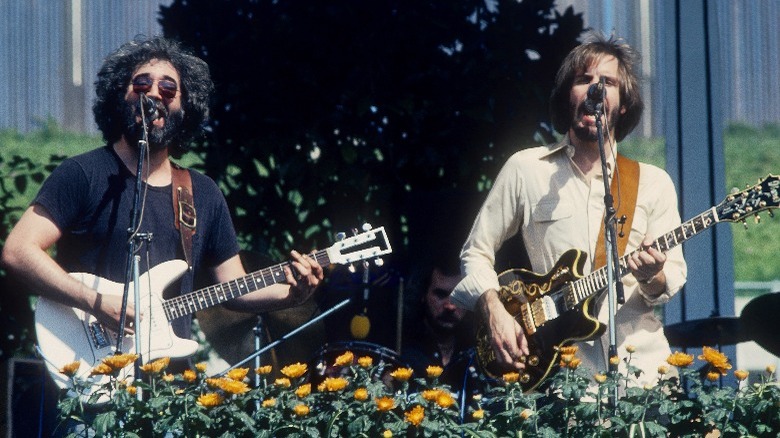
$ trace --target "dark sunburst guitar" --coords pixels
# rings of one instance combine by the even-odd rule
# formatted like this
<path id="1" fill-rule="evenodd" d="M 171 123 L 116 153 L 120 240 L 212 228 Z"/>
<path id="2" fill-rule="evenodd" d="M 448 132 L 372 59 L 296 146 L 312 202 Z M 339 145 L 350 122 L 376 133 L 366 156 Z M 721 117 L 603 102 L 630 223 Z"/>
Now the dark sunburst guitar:
<path id="1" fill-rule="evenodd" d="M 528 341 L 529 353 L 523 360 L 525 367 L 521 372 L 519 380 L 524 391 L 534 390 L 559 367 L 559 348 L 581 341 L 593 339 L 604 333 L 606 327 L 597 320 L 593 307 L 596 298 L 607 288 L 607 270 L 605 266 L 585 276 L 582 272 L 588 255 L 582 251 L 573 249 L 564 253 L 552 269 L 547 274 L 539 274 L 523 269 L 511 269 L 499 274 L 500 291 L 499 295 L 506 309 L 522 327 Z M 756 185 L 729 196 L 718 204 L 657 239 L 652 246 L 662 252 L 666 252 L 720 222 L 736 222 L 764 210 L 780 207 L 780 176 L 769 175 Z M 516 370 L 500 367 L 490 343 L 489 330 L 481 320 L 477 332 L 477 355 L 480 366 L 487 375 L 495 378 Z M 621 278 L 630 272 L 626 261 L 635 251 L 619 258 L 619 274 Z"/>

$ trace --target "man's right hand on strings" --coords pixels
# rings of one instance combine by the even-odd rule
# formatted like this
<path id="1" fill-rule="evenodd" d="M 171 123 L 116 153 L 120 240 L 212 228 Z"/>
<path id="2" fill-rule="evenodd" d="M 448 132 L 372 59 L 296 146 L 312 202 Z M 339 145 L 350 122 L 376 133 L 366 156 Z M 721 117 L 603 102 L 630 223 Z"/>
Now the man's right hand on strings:
<path id="1" fill-rule="evenodd" d="M 495 353 L 498 365 L 504 368 L 510 368 L 520 370 L 526 367 L 522 359 L 529 354 L 528 344 L 521 326 L 508 312 L 499 298 L 497 291 L 491 289 L 484 293 L 478 301 L 477 308 L 489 328 L 491 345 Z"/>

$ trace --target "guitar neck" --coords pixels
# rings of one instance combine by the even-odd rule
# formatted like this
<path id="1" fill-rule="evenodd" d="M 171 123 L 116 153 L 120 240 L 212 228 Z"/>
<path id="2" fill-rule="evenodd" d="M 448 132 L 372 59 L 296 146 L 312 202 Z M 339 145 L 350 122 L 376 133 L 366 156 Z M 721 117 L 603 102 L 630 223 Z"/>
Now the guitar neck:
<path id="1" fill-rule="evenodd" d="M 294 271 L 291 260 L 283 263 L 258 270 L 247 275 L 227 282 L 211 286 L 163 301 L 163 306 L 167 319 L 170 321 L 225 302 L 266 287 L 276 284 L 286 282 L 284 268 L 289 267 Z M 308 255 L 314 259 L 323 267 L 331 265 L 327 250 L 321 250 Z"/>
<path id="2" fill-rule="evenodd" d="M 677 228 L 663 235 L 654 241 L 652 247 L 664 253 L 683 243 L 692 237 L 710 228 L 719 222 L 715 207 L 714 207 L 687 221 Z M 567 293 L 567 306 L 571 308 L 593 295 L 605 289 L 608 285 L 608 275 L 607 267 L 605 266 L 594 271 L 590 274 L 571 283 L 569 294 Z M 619 274 L 621 278 L 629 273 L 628 260 L 631 256 L 642 251 L 638 249 L 623 256 L 619 259 Z"/>

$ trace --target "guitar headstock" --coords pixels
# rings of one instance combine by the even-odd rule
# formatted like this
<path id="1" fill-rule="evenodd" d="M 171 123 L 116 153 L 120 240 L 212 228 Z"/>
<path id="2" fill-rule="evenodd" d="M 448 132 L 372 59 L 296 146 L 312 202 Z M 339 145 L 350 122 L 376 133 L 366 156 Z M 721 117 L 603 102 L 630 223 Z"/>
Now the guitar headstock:
<path id="1" fill-rule="evenodd" d="M 769 210 L 771 215 L 771 209 L 780 206 L 780 177 L 770 174 L 757 184 L 746 189 L 730 195 L 723 201 L 715 207 L 719 220 L 731 222 L 742 221 L 749 216 L 764 210 Z"/>
<path id="2" fill-rule="evenodd" d="M 373 228 L 369 225 L 364 225 L 363 229 L 364 231 L 348 237 L 342 233 L 339 233 L 338 241 L 326 250 L 331 263 L 338 264 L 351 264 L 358 261 L 371 259 L 375 259 L 379 262 L 381 256 L 393 252 L 384 227 Z"/>

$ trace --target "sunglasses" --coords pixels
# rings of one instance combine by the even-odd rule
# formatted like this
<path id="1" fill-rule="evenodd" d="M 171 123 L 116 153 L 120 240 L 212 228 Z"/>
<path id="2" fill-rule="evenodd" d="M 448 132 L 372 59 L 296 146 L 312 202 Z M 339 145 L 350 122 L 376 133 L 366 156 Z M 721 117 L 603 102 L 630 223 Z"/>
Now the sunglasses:
<path id="1" fill-rule="evenodd" d="M 167 79 L 162 79 L 157 81 L 158 91 L 163 98 L 173 99 L 175 97 L 178 90 L 177 85 L 174 81 Z M 150 76 L 138 76 L 132 80 L 132 85 L 134 93 L 148 93 L 151 89 L 155 81 Z"/>

